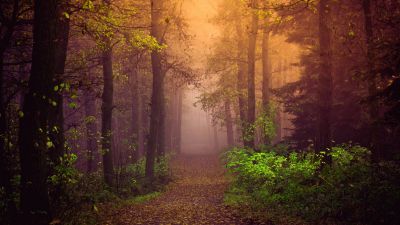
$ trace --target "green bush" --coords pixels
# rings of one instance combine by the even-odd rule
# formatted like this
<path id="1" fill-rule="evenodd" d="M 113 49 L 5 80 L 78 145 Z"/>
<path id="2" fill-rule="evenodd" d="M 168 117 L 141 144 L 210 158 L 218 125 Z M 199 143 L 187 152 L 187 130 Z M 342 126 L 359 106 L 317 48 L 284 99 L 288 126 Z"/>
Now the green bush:
<path id="1" fill-rule="evenodd" d="M 125 197 L 133 195 L 143 194 L 147 194 L 151 192 L 160 190 L 165 184 L 169 182 L 171 177 L 170 175 L 169 160 L 168 156 L 156 158 L 154 169 L 154 179 L 150 182 L 145 176 L 145 159 L 142 159 L 135 163 L 129 164 L 123 167 L 116 171 L 117 176 L 116 183 L 117 192 L 121 197 Z"/>
<path id="2" fill-rule="evenodd" d="M 140 202 L 153 197 L 159 195 L 159 191 L 166 183 L 169 179 L 169 157 L 163 157 L 156 160 L 155 169 L 155 181 L 150 183 L 145 177 L 145 159 L 139 160 L 138 162 L 127 165 L 115 170 L 115 187 L 110 187 L 105 184 L 103 178 L 101 171 L 90 174 L 82 174 L 74 168 L 73 162 L 77 159 L 73 156 L 57 167 L 57 174 L 49 178 L 49 182 L 56 184 L 63 183 L 64 193 L 60 202 L 58 202 L 57 207 L 56 217 L 65 224 L 97 224 L 101 216 L 105 214 L 104 210 L 109 211 L 110 207 L 119 207 L 125 204 Z"/>
<path id="3" fill-rule="evenodd" d="M 311 153 L 289 153 L 279 150 L 282 154 L 278 154 L 273 151 L 257 152 L 240 148 L 233 148 L 226 156 L 228 169 L 233 176 L 233 182 L 229 193 L 227 202 L 234 204 L 239 202 L 250 204 L 253 208 L 268 210 L 272 218 L 287 217 L 300 218 L 307 221 L 334 221 L 346 224 L 352 223 L 375 224 L 399 224 L 400 211 L 397 206 L 400 201 L 400 186 L 397 180 L 400 176 L 400 167 L 393 162 L 382 162 L 378 164 L 370 163 L 370 152 L 365 148 L 358 146 L 338 146 L 331 149 L 332 165 L 325 166 L 321 169 L 321 156 Z"/>

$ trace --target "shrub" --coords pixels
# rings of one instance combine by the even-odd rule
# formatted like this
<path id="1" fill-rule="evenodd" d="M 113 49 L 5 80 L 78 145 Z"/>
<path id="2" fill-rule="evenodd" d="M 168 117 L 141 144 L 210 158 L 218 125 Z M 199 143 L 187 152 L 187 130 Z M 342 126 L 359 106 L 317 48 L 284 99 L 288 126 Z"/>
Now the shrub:
<path id="1" fill-rule="evenodd" d="M 273 218 L 285 217 L 289 216 L 300 218 L 307 221 L 333 221 L 346 223 L 381 224 L 393 224 L 400 222 L 399 218 L 400 212 L 396 205 L 400 202 L 400 187 L 397 179 L 400 174 L 400 167 L 392 162 L 382 162 L 378 164 L 370 163 L 370 152 L 365 148 L 358 146 L 338 146 L 333 148 L 330 154 L 333 160 L 332 165 L 328 165 L 321 169 L 321 157 L 312 153 L 288 153 L 278 154 L 273 151 L 263 152 L 255 152 L 251 150 L 240 148 L 233 148 L 226 156 L 228 169 L 233 176 L 233 182 L 228 196 L 231 204 L 233 201 L 246 203 L 259 210 L 267 209 Z M 231 197 L 235 195 L 241 197 Z"/>
<path id="2" fill-rule="evenodd" d="M 49 181 L 55 183 L 62 183 L 65 190 L 61 200 L 57 205 L 57 218 L 65 224 L 97 224 L 103 214 L 107 213 L 102 211 L 109 211 L 111 207 L 118 207 L 124 204 L 144 201 L 160 194 L 156 192 L 164 186 L 169 179 L 169 157 L 163 157 L 157 160 L 155 167 L 155 175 L 156 181 L 150 184 L 145 177 L 145 158 L 139 161 L 122 167 L 115 171 L 116 177 L 116 187 L 109 187 L 104 183 L 101 171 L 90 174 L 82 174 L 73 167 L 73 162 L 77 159 L 74 157 L 68 157 L 73 161 L 66 161 L 57 168 L 57 175 L 50 177 Z"/>
<path id="3" fill-rule="evenodd" d="M 160 190 L 170 179 L 169 156 L 166 156 L 157 158 L 155 162 L 154 173 L 155 173 L 154 178 L 151 182 L 146 179 L 145 174 L 145 159 L 142 159 L 135 163 L 129 164 L 121 168 L 116 172 L 117 176 L 116 183 L 117 192 L 120 196 L 125 197 L 133 195 L 143 194 L 147 194 L 151 192 Z"/>

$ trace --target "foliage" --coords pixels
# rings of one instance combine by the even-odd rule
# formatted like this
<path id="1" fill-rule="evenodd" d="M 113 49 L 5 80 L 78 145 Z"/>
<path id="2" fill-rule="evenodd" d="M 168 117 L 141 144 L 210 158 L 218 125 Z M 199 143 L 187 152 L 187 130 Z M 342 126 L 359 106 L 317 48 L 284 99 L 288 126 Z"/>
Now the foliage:
<path id="1" fill-rule="evenodd" d="M 135 163 L 130 164 L 116 171 L 117 177 L 117 193 L 121 196 L 128 196 L 142 194 L 146 194 L 150 192 L 160 190 L 166 183 L 170 181 L 169 157 L 167 156 L 157 158 L 154 167 L 154 179 L 150 184 L 145 175 L 145 164 L 146 160 L 144 158 Z"/>
<path id="2" fill-rule="evenodd" d="M 276 135 L 276 128 L 275 119 L 277 111 L 274 103 L 271 103 L 267 106 L 266 106 L 262 113 L 257 117 L 255 122 L 256 126 L 260 127 L 262 137 L 267 140 L 272 140 Z"/>
<path id="3" fill-rule="evenodd" d="M 261 115 L 257 115 L 255 122 L 252 124 L 245 124 L 244 128 L 244 134 L 243 139 L 247 141 L 249 141 L 253 139 L 256 132 L 256 130 L 260 129 L 260 134 L 263 140 L 265 140 L 268 142 L 272 140 L 276 135 L 276 130 L 277 128 L 275 123 L 276 117 L 276 106 L 272 103 L 271 103 L 259 114 Z M 262 144 L 261 146 L 257 146 L 262 148 L 264 147 Z"/>
<path id="4" fill-rule="evenodd" d="M 60 158 L 60 163 L 54 168 L 55 172 L 52 176 L 50 176 L 48 180 L 50 184 L 55 185 L 62 185 L 75 184 L 79 178 L 79 173 L 74 167 L 74 165 L 78 157 L 74 154 L 64 154 L 64 156 Z"/>
<path id="5" fill-rule="evenodd" d="M 332 165 L 326 165 L 321 170 L 321 157 L 312 153 L 302 153 L 278 154 L 274 151 L 262 152 L 256 152 L 236 147 L 226 154 L 228 171 L 233 175 L 234 180 L 226 199 L 227 204 L 249 204 L 253 209 L 268 210 L 271 217 L 275 219 L 289 216 L 315 222 L 330 221 L 342 222 L 346 224 L 356 223 L 371 224 L 393 224 L 400 221 L 398 208 L 396 204 L 400 201 L 400 188 L 397 179 L 400 175 L 400 167 L 392 162 L 384 162 L 377 164 L 370 162 L 370 151 L 365 148 L 358 146 L 343 145 L 332 148 L 331 154 L 333 161 Z"/>
<path id="6" fill-rule="evenodd" d="M 55 185 L 62 184 L 64 188 L 62 198 L 57 204 L 56 218 L 55 221 L 63 221 L 63 224 L 96 224 L 104 213 L 103 209 L 108 211 L 110 206 L 116 208 L 130 204 L 137 204 L 151 199 L 156 197 L 161 193 L 157 192 L 169 181 L 170 174 L 169 169 L 169 157 L 160 157 L 155 166 L 155 173 L 156 181 L 150 184 L 145 178 L 145 159 L 142 159 L 135 163 L 128 164 L 116 172 L 116 177 L 117 183 L 116 187 L 111 188 L 104 183 L 101 172 L 87 174 L 83 174 L 76 170 L 74 163 L 76 162 L 77 157 L 72 154 L 63 157 L 59 166 L 56 167 L 56 173 L 48 179 L 51 185 Z"/>

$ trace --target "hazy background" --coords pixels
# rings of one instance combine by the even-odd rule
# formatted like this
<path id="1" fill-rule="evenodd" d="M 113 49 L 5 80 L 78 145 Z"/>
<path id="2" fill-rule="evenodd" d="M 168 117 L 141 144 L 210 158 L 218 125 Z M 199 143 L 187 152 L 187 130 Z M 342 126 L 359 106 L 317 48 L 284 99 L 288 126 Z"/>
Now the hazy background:
<path id="1" fill-rule="evenodd" d="M 195 108 L 194 104 L 201 93 L 193 87 L 185 89 L 183 106 L 182 129 L 182 141 L 181 146 L 182 152 L 189 154 L 208 154 L 217 152 L 227 146 L 226 135 L 226 131 L 219 126 L 213 127 L 210 116 L 205 112 L 201 110 L 200 105 Z M 188 0 L 184 2 L 183 7 L 189 28 L 188 32 L 193 36 L 191 53 L 193 65 L 192 67 L 200 71 L 200 73 L 205 73 L 204 69 L 206 66 L 206 56 L 210 53 L 211 48 L 219 34 L 219 29 L 209 21 L 216 15 L 219 0 Z"/>

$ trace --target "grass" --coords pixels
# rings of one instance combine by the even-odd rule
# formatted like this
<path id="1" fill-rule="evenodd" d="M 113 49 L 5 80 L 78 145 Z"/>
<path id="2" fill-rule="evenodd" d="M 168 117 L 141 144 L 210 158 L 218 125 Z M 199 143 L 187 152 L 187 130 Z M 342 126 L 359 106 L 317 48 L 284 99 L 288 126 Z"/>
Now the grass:
<path id="1" fill-rule="evenodd" d="M 147 202 L 156 198 L 160 196 L 161 194 L 161 192 L 153 192 L 148 194 L 137 196 L 123 200 L 123 201 L 122 205 L 126 206 L 128 205 L 132 205 L 141 204 L 145 202 Z"/>

